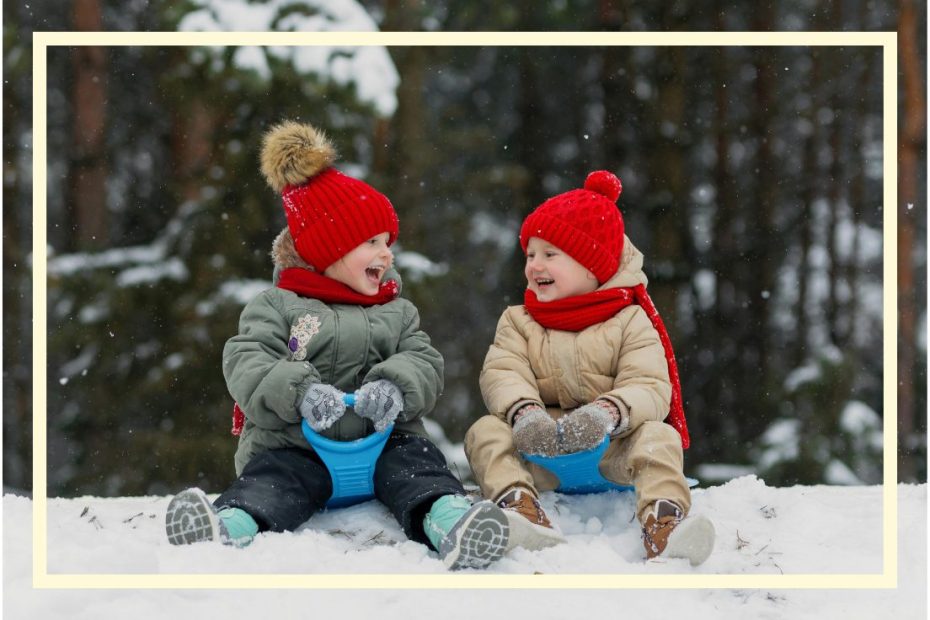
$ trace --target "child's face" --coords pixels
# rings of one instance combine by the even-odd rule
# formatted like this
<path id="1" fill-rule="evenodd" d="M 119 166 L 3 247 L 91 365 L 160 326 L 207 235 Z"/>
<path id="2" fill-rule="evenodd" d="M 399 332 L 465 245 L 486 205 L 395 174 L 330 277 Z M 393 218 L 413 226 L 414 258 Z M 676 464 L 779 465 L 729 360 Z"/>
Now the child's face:
<path id="1" fill-rule="evenodd" d="M 559 248 L 537 237 L 531 237 L 528 243 L 525 270 L 529 290 L 533 291 L 540 302 L 548 302 L 572 296 L 588 293 L 597 289 L 598 285 L 596 277 L 587 269 Z"/>
<path id="2" fill-rule="evenodd" d="M 392 265 L 393 255 L 388 246 L 389 233 L 385 232 L 374 237 L 362 243 L 326 269 L 323 275 L 343 283 L 359 293 L 372 296 L 378 293 L 382 277 L 388 268 Z"/>

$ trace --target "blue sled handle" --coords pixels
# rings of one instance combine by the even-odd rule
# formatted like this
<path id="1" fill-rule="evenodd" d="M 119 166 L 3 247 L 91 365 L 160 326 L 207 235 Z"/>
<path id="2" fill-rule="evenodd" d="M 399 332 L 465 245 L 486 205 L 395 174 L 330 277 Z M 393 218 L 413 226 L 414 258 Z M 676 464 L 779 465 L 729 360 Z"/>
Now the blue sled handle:
<path id="1" fill-rule="evenodd" d="M 603 477 L 599 470 L 598 465 L 608 447 L 610 439 L 609 435 L 605 435 L 601 443 L 591 449 L 575 453 L 549 456 L 526 454 L 520 454 L 525 460 L 547 469 L 559 478 L 560 484 L 556 491 L 567 494 L 580 494 L 599 493 L 612 490 L 623 491 L 633 490 L 634 486 L 617 484 Z M 698 480 L 686 477 L 689 487 L 697 486 Z"/>
<path id="2" fill-rule="evenodd" d="M 299 425 L 304 437 L 326 466 L 333 481 L 333 493 L 326 503 L 326 508 L 339 508 L 367 501 L 375 496 L 375 466 L 387 440 L 394 428 L 393 424 L 379 433 L 375 433 L 354 441 L 337 441 L 318 434 L 305 420 Z M 342 394 L 342 401 L 349 407 L 355 407 L 355 393 Z"/>
<path id="3" fill-rule="evenodd" d="M 384 430 L 353 441 L 338 441 L 327 438 L 313 430 L 305 419 L 300 426 L 304 437 L 327 467 L 332 478 L 333 492 L 326 505 L 327 509 L 348 506 L 374 498 L 374 487 L 373 480 L 375 465 L 393 429 L 393 423 Z M 343 399 L 347 406 L 353 406 L 355 402 L 355 394 L 345 394 Z"/>

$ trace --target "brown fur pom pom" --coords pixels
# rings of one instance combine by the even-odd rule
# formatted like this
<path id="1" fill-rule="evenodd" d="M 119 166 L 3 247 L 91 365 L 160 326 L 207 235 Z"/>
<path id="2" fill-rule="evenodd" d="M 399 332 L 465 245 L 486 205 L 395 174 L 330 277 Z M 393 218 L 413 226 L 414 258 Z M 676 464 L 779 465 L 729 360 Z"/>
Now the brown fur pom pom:
<path id="1" fill-rule="evenodd" d="M 335 149 L 324 134 L 309 124 L 302 124 L 292 121 L 285 121 L 271 128 L 264 137 L 261 155 L 261 169 L 268 183 L 278 193 L 287 185 L 300 185 L 332 164 L 335 158 Z"/>

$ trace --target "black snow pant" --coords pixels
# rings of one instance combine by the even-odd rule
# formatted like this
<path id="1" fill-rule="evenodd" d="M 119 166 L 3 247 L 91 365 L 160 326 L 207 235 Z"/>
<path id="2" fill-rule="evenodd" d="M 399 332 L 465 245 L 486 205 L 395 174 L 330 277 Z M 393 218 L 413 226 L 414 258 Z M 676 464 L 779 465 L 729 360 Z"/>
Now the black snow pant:
<path id="1" fill-rule="evenodd" d="M 332 494 L 332 480 L 328 470 L 316 453 L 309 449 L 287 448 L 266 451 L 253 456 L 240 476 L 214 503 L 217 508 L 236 507 L 246 511 L 255 519 L 260 531 L 280 532 L 294 530 L 323 508 Z M 376 464 L 373 481 L 375 496 L 392 512 L 409 539 L 431 546 L 423 530 L 423 520 L 435 500 L 442 496 L 452 494 L 465 495 L 464 487 L 451 473 L 441 452 L 430 440 L 416 435 L 396 432 L 389 437 Z"/>

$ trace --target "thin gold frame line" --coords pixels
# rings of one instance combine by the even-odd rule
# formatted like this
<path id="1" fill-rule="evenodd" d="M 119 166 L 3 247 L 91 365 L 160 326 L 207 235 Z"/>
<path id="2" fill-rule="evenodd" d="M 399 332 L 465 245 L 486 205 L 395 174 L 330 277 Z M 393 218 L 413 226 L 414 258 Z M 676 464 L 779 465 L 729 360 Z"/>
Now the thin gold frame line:
<path id="1" fill-rule="evenodd" d="M 46 104 L 45 78 L 48 46 L 142 46 L 163 45 L 221 45 L 308 45 L 307 38 L 313 38 L 313 45 L 435 45 L 439 46 L 478 45 L 679 46 L 723 47 L 816 46 L 881 46 L 883 50 L 883 122 L 884 277 L 883 358 L 886 375 L 896 375 L 896 338 L 887 338 L 889 333 L 896 334 L 896 275 L 897 169 L 896 162 L 897 134 L 897 33 L 427 33 L 96 33 L 36 32 L 33 39 L 33 108 L 34 130 L 33 173 L 33 248 L 46 248 Z M 681 579 L 685 583 L 707 583 L 683 587 L 819 587 L 813 582 L 836 577 L 838 583 L 820 587 L 897 587 L 897 419 L 886 414 L 896 410 L 895 381 L 883 381 L 884 426 L 883 479 L 883 570 L 882 574 L 766 575 L 623 575 L 626 587 L 670 587 L 669 578 Z M 85 584 L 77 587 L 95 587 L 96 579 L 114 579 L 116 584 L 145 582 L 152 587 L 225 587 L 217 584 L 194 586 L 188 584 L 220 579 L 226 583 L 235 581 L 235 575 L 112 575 L 48 574 L 47 567 L 47 535 L 37 535 L 47 531 L 47 496 L 35 489 L 47 489 L 47 444 L 46 359 L 33 356 L 33 411 L 43 411 L 46 415 L 33 417 L 33 581 L 35 587 L 67 587 L 62 580 Z M 33 251 L 33 328 L 34 350 L 45 351 L 47 314 L 45 286 L 36 286 L 47 274 L 46 254 Z M 418 575 L 418 587 L 498 587 L 478 575 Z M 581 584 L 569 586 L 577 576 L 590 582 L 592 575 L 558 575 L 558 585 L 541 586 L 546 576 L 494 575 L 494 582 L 507 581 L 511 587 L 589 587 Z M 358 588 L 361 575 L 351 575 L 352 585 L 340 584 L 338 575 L 314 575 L 315 583 L 337 581 L 321 587 Z M 250 583 L 263 577 L 290 582 L 289 575 L 258 574 L 249 576 Z M 378 583 L 391 583 L 394 575 L 378 575 Z M 711 585 L 726 577 L 732 585 Z M 318 587 L 300 583 L 291 587 Z M 748 582 L 743 586 L 735 586 L 732 582 Z M 138 584 L 116 587 L 145 587 Z"/>

